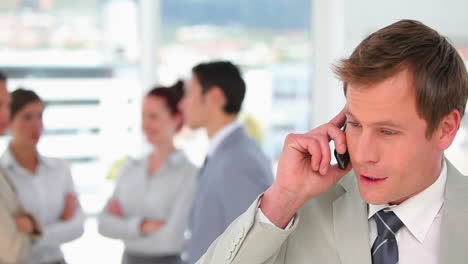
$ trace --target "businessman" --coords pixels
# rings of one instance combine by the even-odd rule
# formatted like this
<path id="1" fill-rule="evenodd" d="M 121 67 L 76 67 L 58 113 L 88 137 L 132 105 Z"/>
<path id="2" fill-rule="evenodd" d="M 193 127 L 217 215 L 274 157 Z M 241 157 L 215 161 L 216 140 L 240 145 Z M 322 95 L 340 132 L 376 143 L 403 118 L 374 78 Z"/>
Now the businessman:
<path id="1" fill-rule="evenodd" d="M 193 68 L 191 78 L 186 85 L 186 92 L 180 106 L 188 125 L 193 128 L 205 127 L 210 140 L 210 144 L 205 163 L 199 174 L 198 184 L 189 220 L 189 228 L 186 253 L 188 263 L 193 264 L 200 258 L 210 245 L 227 227 L 232 221 L 245 211 L 254 200 L 271 185 L 273 180 L 270 162 L 256 143 L 248 137 L 242 125 L 237 119 L 244 97 L 246 89 L 244 81 L 238 68 L 230 62 L 224 61 L 219 61 L 199 64 Z"/>
<path id="2" fill-rule="evenodd" d="M 346 104 L 342 112 L 330 121 L 305 134 L 291 134 L 286 139 L 280 159 L 275 182 L 258 200 L 221 235 L 199 263 L 299 264 L 312 263 L 344 264 L 361 263 L 365 264 L 464 263 L 468 258 L 468 209 L 468 180 L 444 156 L 444 152 L 452 143 L 458 131 L 468 98 L 468 74 L 463 61 L 449 41 L 434 30 L 417 21 L 402 20 L 377 31 L 361 42 L 348 59 L 343 60 L 335 68 L 338 77 L 343 81 Z M 349 153 L 351 162 L 344 171 L 330 163 L 331 152 L 328 142 L 333 141 L 339 154 Z M 346 134 L 339 129 L 347 122 Z"/>

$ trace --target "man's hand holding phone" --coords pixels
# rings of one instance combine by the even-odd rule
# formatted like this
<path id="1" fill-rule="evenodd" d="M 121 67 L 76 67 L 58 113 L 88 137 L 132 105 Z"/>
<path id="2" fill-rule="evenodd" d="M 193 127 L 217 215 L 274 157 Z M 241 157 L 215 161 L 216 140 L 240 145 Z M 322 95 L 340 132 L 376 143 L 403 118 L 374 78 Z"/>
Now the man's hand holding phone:
<path id="1" fill-rule="evenodd" d="M 343 154 L 338 153 L 336 149 L 334 151 L 334 155 L 337 161 L 337 164 L 340 169 L 345 170 L 350 162 L 350 157 L 348 151 L 347 151 Z M 347 125 L 345 120 L 345 123 L 342 128 L 342 131 L 345 133 Z"/>
<path id="2" fill-rule="evenodd" d="M 330 140 L 333 140 L 336 147 L 336 151 L 340 154 L 345 154 L 347 150 L 345 134 L 340 128 L 344 125 L 346 118 L 343 110 L 329 122 L 311 131 L 305 134 L 291 134 L 287 136 L 279 162 L 278 166 L 276 179 L 272 186 L 265 192 L 260 205 L 262 212 L 277 226 L 283 228 L 286 226 L 295 214 L 307 201 L 324 193 L 332 186 L 338 182 L 352 167 L 348 165 L 346 169 L 341 169 L 336 165 L 331 165 L 331 152 L 329 144 Z"/>

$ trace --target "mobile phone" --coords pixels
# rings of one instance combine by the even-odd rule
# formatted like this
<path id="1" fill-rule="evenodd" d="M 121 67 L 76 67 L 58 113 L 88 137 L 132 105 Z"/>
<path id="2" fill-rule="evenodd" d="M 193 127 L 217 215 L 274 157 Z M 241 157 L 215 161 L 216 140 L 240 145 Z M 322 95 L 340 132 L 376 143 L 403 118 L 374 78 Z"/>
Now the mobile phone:
<path id="1" fill-rule="evenodd" d="M 338 165 L 340 169 L 345 170 L 347 167 L 350 161 L 350 157 L 347 149 L 344 154 L 339 154 L 335 148 L 334 153 L 334 155 L 337 161 Z M 346 121 L 343 127 L 342 126 L 342 130 L 345 134 L 346 130 L 347 122 Z"/>

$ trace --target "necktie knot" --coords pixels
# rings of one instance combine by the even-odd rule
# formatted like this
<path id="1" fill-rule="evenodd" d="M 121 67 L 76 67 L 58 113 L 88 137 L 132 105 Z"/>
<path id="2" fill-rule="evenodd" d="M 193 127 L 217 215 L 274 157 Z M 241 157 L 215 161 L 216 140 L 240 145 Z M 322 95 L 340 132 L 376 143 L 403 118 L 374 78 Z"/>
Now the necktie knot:
<path id="1" fill-rule="evenodd" d="M 378 236 L 382 237 L 383 238 L 395 238 L 395 235 L 398 231 L 403 225 L 403 223 L 394 212 L 390 211 L 384 211 L 384 209 L 376 213 L 374 217 L 377 225 Z"/>

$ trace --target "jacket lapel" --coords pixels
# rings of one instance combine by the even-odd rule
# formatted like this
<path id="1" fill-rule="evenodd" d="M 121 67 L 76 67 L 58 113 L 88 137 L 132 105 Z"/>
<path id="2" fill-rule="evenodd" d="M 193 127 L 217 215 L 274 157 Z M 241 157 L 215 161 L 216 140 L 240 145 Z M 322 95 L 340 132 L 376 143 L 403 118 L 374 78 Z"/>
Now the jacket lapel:
<path id="1" fill-rule="evenodd" d="M 346 181 L 342 182 L 342 185 L 347 191 L 333 203 L 333 216 L 336 245 L 339 253 L 342 264 L 353 264 L 357 263 L 364 264 L 371 264 L 368 224 L 367 209 L 367 205 L 360 196 L 356 182 L 354 173 L 349 173 L 351 174 L 346 176 Z"/>
<path id="2" fill-rule="evenodd" d="M 460 263 L 468 261 L 468 230 L 466 226 L 468 222 L 468 179 L 464 176 L 446 159 L 447 167 L 447 180 L 445 192 L 445 198 L 442 215 L 441 232 L 440 242 L 441 244 L 440 253 L 441 258 L 440 263 Z"/>

